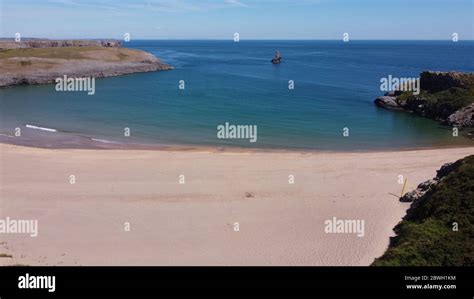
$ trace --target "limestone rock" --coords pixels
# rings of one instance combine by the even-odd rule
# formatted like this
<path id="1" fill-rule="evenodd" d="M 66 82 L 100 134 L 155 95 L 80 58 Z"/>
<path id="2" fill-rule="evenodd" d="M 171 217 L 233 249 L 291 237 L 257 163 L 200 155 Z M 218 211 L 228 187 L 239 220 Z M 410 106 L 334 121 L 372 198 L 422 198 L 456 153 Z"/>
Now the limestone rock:
<path id="1" fill-rule="evenodd" d="M 473 127 L 474 125 L 474 103 L 471 104 L 458 110 L 447 118 L 447 124 L 452 126 L 467 127 Z"/>
<path id="2" fill-rule="evenodd" d="M 377 106 L 389 109 L 402 110 L 404 109 L 398 104 L 396 96 L 390 96 L 386 95 L 388 96 L 384 96 L 376 98 L 374 102 Z"/>

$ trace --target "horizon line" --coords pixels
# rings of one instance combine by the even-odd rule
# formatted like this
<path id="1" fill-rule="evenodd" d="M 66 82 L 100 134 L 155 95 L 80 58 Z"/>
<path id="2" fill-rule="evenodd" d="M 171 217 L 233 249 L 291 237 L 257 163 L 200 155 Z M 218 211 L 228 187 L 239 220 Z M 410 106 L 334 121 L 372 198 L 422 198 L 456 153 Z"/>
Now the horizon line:
<path id="1" fill-rule="evenodd" d="M 157 41 L 155 40 L 164 41 L 226 41 L 235 42 L 232 38 L 221 39 L 215 38 L 194 38 L 190 39 L 186 38 L 137 38 L 132 40 L 129 42 L 138 41 Z M 110 40 L 123 41 L 123 39 L 102 37 L 100 38 L 54 38 L 32 37 L 23 37 L 20 39 L 54 40 Z M 354 38 L 349 40 L 349 41 L 438 41 L 455 42 L 451 39 L 358 39 Z M 344 41 L 341 39 L 276 39 L 251 39 L 240 39 L 239 42 L 246 41 L 340 41 Z M 0 37 L 0 40 L 15 40 L 15 37 Z M 474 39 L 460 39 L 456 42 L 467 41 L 474 41 Z"/>

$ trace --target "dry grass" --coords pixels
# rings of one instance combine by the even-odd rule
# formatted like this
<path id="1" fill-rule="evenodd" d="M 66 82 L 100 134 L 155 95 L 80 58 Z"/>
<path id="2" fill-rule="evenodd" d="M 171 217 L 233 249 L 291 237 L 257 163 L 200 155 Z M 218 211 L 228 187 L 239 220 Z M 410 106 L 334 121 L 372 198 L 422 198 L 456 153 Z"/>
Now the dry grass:
<path id="1" fill-rule="evenodd" d="M 32 48 L 12 49 L 0 51 L 0 59 L 5 59 L 18 57 L 19 58 L 28 58 L 32 57 L 37 58 L 68 59 L 91 59 L 95 60 L 97 59 L 111 61 L 136 60 L 137 56 L 143 59 L 143 52 L 140 51 L 122 48 L 87 47 L 52 47 L 50 48 Z"/>

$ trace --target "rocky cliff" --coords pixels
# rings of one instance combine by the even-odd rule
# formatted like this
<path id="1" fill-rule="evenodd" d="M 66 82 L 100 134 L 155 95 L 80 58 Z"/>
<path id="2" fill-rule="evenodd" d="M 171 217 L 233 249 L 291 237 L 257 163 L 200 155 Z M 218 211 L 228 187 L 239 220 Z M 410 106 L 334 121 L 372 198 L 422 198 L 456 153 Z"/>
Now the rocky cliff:
<path id="1" fill-rule="evenodd" d="M 474 120 L 473 116 L 474 108 L 474 73 L 446 72 L 437 72 L 425 71 L 420 74 L 420 86 L 421 90 L 420 94 L 415 95 L 411 92 L 396 91 L 388 93 L 381 97 L 377 98 L 374 102 L 377 106 L 393 110 L 398 110 L 405 111 L 437 120 L 446 125 L 460 127 L 474 127 Z"/>

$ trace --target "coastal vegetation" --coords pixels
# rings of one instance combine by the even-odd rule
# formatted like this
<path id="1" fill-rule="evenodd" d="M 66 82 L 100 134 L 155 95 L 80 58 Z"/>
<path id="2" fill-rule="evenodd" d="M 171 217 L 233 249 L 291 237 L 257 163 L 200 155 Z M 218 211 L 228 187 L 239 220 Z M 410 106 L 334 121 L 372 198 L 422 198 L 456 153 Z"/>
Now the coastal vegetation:
<path id="1" fill-rule="evenodd" d="M 414 200 L 405 217 L 394 229 L 397 236 L 391 239 L 391 243 L 384 255 L 374 261 L 373 266 L 474 266 L 474 154 L 454 163 L 442 167 L 438 172 L 437 178 L 429 184 L 429 188 L 418 198 Z"/>
<path id="2" fill-rule="evenodd" d="M 420 76 L 421 90 L 419 94 L 415 94 L 409 91 L 392 91 L 379 98 L 375 99 L 374 103 L 378 106 L 394 110 L 402 110 L 439 121 L 443 124 L 455 127 L 464 128 L 468 135 L 473 135 L 472 128 L 474 128 L 474 121 L 473 117 L 474 109 L 474 73 L 446 72 L 422 72 Z"/>

